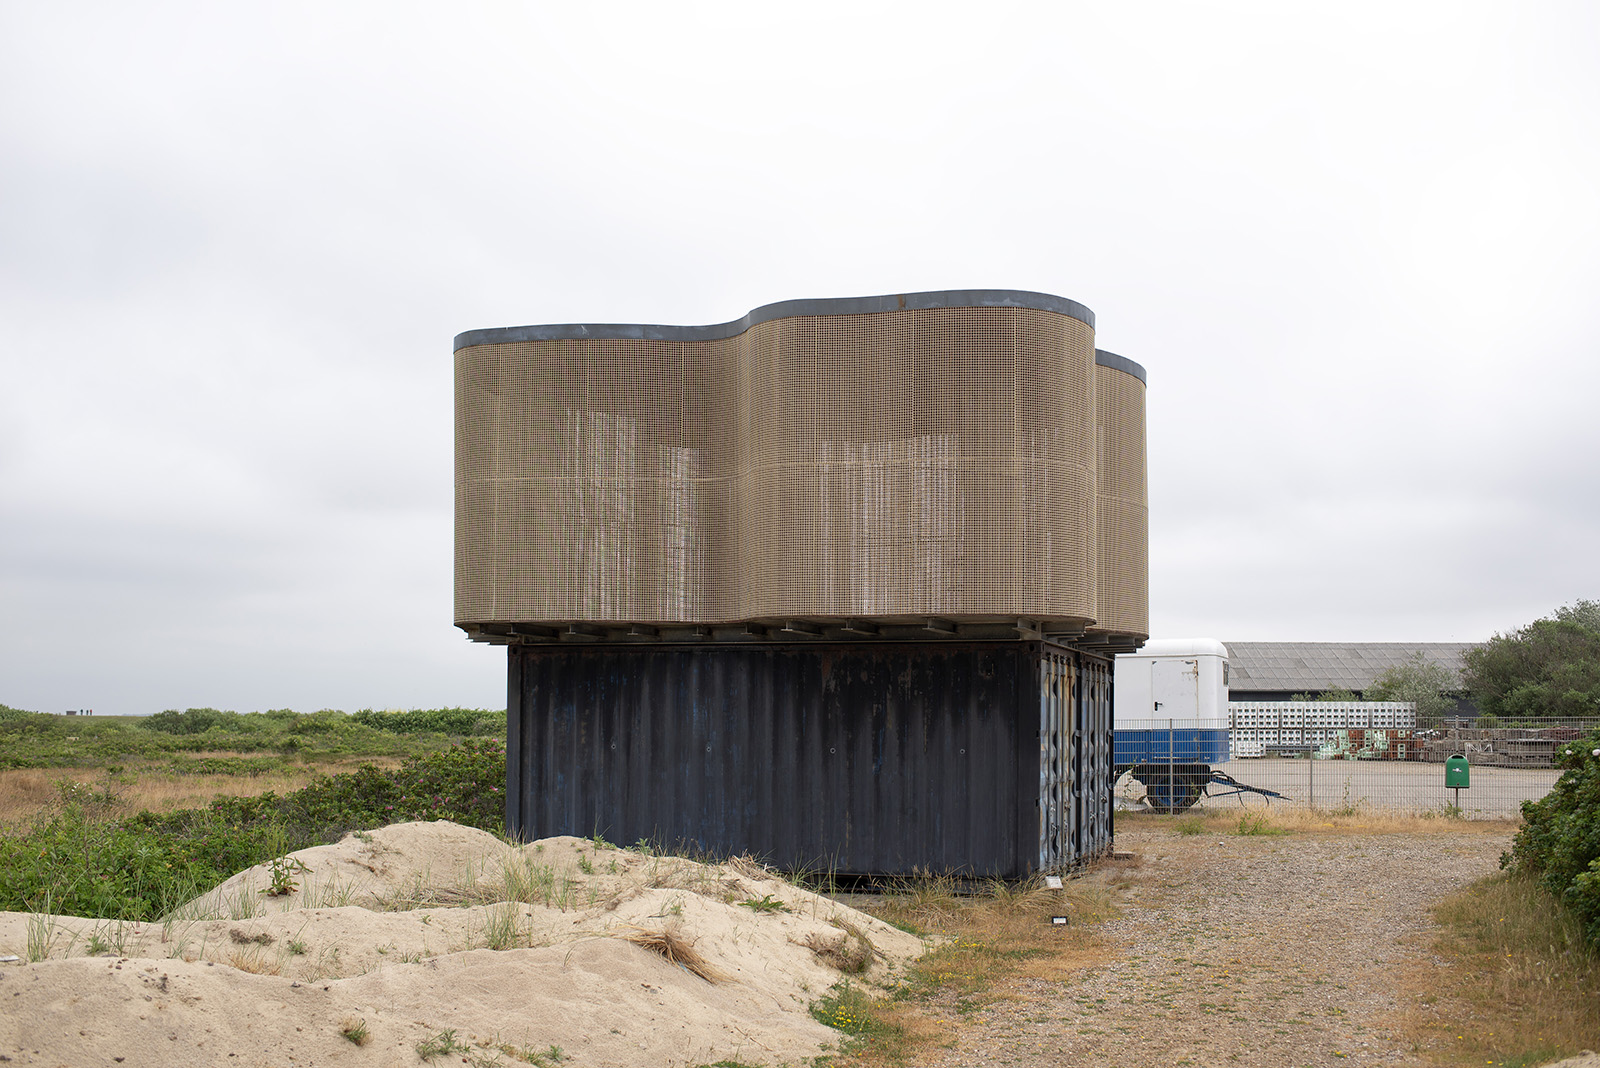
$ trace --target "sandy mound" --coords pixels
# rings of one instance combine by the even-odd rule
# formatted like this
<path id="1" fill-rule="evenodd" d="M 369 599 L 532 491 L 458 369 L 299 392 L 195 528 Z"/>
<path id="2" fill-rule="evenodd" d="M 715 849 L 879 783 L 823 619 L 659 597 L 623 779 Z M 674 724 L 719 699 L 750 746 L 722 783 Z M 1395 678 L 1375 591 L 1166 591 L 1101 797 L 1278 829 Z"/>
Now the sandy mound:
<path id="1" fill-rule="evenodd" d="M 17 954 L 22 962 L 0 965 L 0 1050 L 18 1064 L 418 1064 L 418 1044 L 469 1046 L 438 1063 L 571 1063 L 587 1065 L 697 1064 L 732 1058 L 747 1063 L 780 1063 L 814 1055 L 839 1035 L 811 1019 L 808 1005 L 841 980 L 883 983 L 923 948 L 920 940 L 742 861 L 711 866 L 559 837 L 515 848 L 486 833 L 442 821 L 396 825 L 297 853 L 296 891 L 274 897 L 267 865 L 242 872 L 161 922 L 138 925 L 74 917 L 0 913 L 0 955 Z M 367 1038 L 359 1047 L 344 1035 L 364 1028 Z"/>

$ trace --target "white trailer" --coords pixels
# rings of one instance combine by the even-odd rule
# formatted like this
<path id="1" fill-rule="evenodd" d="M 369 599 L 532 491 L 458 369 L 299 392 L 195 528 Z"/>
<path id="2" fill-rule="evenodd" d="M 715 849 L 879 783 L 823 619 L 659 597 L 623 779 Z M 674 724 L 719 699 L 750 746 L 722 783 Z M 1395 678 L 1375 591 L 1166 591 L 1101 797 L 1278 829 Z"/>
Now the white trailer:
<path id="1" fill-rule="evenodd" d="M 1252 792 L 1275 798 L 1277 794 L 1242 784 L 1212 766 L 1230 760 L 1229 680 L 1228 651 L 1223 643 L 1213 638 L 1150 640 L 1138 652 L 1116 656 L 1114 694 L 1114 764 L 1118 777 L 1127 773 L 1146 787 L 1146 800 L 1158 811 L 1176 812 L 1189 807 L 1206 794 L 1212 783 L 1228 788 L 1224 793 Z"/>
<path id="2" fill-rule="evenodd" d="M 1158 760 L 1180 759 L 1187 762 L 1221 763 L 1228 760 L 1228 652 L 1223 643 L 1212 638 L 1151 640 L 1136 652 L 1116 656 L 1114 694 L 1115 764 L 1119 766 Z"/>

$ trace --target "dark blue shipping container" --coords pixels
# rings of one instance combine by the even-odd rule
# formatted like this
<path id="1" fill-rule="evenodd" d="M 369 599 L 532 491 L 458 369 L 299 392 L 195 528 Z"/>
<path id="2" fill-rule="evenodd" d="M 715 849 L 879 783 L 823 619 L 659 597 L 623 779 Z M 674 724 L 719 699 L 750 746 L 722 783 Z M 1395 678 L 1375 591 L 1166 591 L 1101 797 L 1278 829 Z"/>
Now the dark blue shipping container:
<path id="1" fill-rule="evenodd" d="M 1107 657 L 1053 641 L 782 642 L 633 645 L 512 645 L 509 650 L 507 830 L 522 841 L 558 834 L 595 835 L 626 845 L 642 839 L 719 854 L 750 853 L 783 870 L 824 869 L 844 874 L 905 875 L 921 870 L 1003 878 L 1070 869 L 1111 851 L 1112 835 L 1111 661 Z"/>

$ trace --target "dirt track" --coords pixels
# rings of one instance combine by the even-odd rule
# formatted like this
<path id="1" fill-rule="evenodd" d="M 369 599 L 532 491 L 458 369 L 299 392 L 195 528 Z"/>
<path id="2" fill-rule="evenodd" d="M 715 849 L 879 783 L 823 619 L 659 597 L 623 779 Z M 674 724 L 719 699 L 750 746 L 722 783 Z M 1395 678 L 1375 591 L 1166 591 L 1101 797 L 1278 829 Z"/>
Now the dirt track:
<path id="1" fill-rule="evenodd" d="M 932 1065 L 1256 1066 L 1260 1067 L 1427 1064 L 1397 1028 L 1399 1012 L 1417 1007 L 1400 989 L 1406 969 L 1428 968 L 1429 905 L 1451 891 L 1496 869 L 1510 832 L 1480 827 L 1423 836 L 1391 834 L 1261 837 L 1209 834 L 1184 837 L 1167 830 L 1118 828 L 1118 849 L 1139 854 L 1143 865 L 1123 898 L 1122 917 L 1103 926 L 1112 963 L 1050 980 L 1022 980 L 1010 997 L 954 1024 L 959 1037 L 952 1048 L 935 1051 L 921 1063 Z"/>

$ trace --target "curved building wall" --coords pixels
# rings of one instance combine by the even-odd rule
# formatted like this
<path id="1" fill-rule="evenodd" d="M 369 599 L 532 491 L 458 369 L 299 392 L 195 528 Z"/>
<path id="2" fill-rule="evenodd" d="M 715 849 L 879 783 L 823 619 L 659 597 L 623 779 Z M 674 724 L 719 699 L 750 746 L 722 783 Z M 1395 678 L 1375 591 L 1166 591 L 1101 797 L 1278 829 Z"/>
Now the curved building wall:
<path id="1" fill-rule="evenodd" d="M 1009 291 L 969 291 L 770 305 L 737 322 L 708 327 L 550 326 L 468 332 L 456 340 L 456 622 L 470 630 L 480 623 L 722 623 L 796 618 L 977 621 L 1020 617 L 1084 627 L 1097 619 L 1102 515 L 1096 505 L 1097 378 L 1092 313 L 1063 298 Z"/>
<path id="2" fill-rule="evenodd" d="M 1098 557 L 1098 614 L 1090 633 L 1132 637 L 1142 640 L 1148 637 L 1148 501 L 1146 477 L 1146 387 L 1144 367 L 1117 354 L 1096 350 L 1097 499 Z"/>

